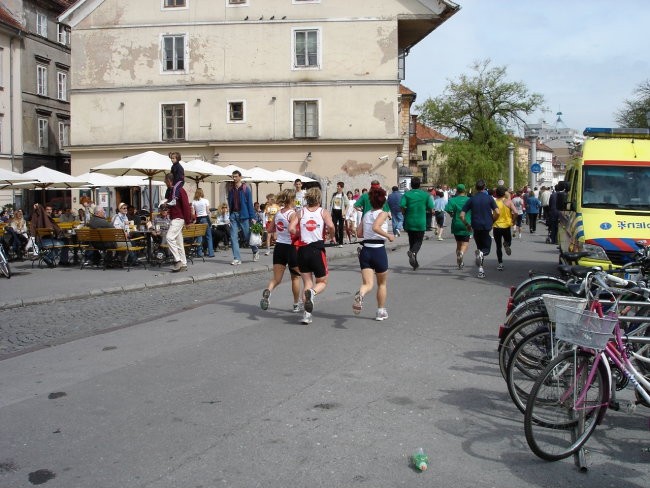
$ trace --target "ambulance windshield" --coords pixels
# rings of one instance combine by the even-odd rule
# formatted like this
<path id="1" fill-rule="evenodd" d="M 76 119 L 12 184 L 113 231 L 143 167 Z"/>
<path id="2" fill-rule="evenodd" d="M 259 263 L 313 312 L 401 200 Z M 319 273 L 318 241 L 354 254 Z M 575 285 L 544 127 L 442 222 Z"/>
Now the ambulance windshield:
<path id="1" fill-rule="evenodd" d="M 583 166 L 583 185 L 582 206 L 589 208 L 614 208 L 650 211 L 650 166 L 624 166 L 621 162 L 621 166 L 587 165 Z"/>

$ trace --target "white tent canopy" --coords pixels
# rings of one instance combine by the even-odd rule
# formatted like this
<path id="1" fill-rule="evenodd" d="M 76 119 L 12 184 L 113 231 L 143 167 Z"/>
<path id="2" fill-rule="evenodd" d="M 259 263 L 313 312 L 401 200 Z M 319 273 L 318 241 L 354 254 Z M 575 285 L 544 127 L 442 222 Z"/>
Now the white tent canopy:
<path id="1" fill-rule="evenodd" d="M 77 188 L 87 186 L 89 182 L 79 178 L 40 165 L 40 167 L 22 174 L 22 176 L 31 182 L 25 183 L 20 183 L 21 188 L 44 189 L 64 189 Z"/>
<path id="2" fill-rule="evenodd" d="M 149 179 L 141 176 L 112 176 L 101 173 L 85 173 L 76 177 L 88 181 L 90 187 L 124 187 L 147 186 L 149 183 Z M 151 183 L 155 186 L 165 186 L 164 182 L 158 181 L 154 181 Z"/>
<path id="3" fill-rule="evenodd" d="M 296 179 L 300 179 L 303 183 L 315 182 L 316 180 L 312 179 L 312 178 L 287 171 L 282 169 L 273 171 L 273 172 L 276 177 L 278 182 L 291 182 L 293 183 Z"/>
<path id="4" fill-rule="evenodd" d="M 185 177 L 195 181 L 197 185 L 201 182 L 219 182 L 232 179 L 231 178 L 232 171 L 228 171 L 222 167 L 199 159 L 186 162 L 180 161 L 185 173 Z"/>
<path id="5" fill-rule="evenodd" d="M 23 183 L 32 181 L 32 178 L 26 177 L 22 174 L 0 168 L 0 189 L 13 186 L 16 183 Z"/>

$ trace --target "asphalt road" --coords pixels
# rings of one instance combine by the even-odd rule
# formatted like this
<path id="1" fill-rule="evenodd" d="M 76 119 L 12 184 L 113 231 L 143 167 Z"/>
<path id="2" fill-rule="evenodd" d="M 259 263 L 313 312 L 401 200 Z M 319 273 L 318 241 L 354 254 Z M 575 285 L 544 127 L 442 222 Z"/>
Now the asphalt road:
<path id="1" fill-rule="evenodd" d="M 496 330 L 503 317 L 509 286 L 525 278 L 528 268 L 552 269 L 557 256 L 540 236 L 515 243 L 505 271 L 497 273 L 494 257 L 488 257 L 487 279 L 479 280 L 470 262 L 462 272 L 455 269 L 452 241 L 426 241 L 420 256 L 421 270 L 410 270 L 403 248 L 390 254 L 388 321 L 375 322 L 373 300 L 369 295 L 361 316 L 353 316 L 350 303 L 361 279 L 353 257 L 332 262 L 330 287 L 316 299 L 313 325 L 299 325 L 298 316 L 289 312 L 291 301 L 286 283 L 273 294 L 269 312 L 259 310 L 260 292 L 269 276 L 261 275 L 238 276 L 226 281 L 169 287 L 74 301 L 75 320 L 69 320 L 71 302 L 4 310 L 1 318 L 35 336 L 7 351 L 0 365 L 0 487 L 25 487 L 40 483 L 50 487 L 339 487 L 343 486 L 576 487 L 646 487 L 650 476 L 650 441 L 647 411 L 609 413 L 588 444 L 589 471 L 581 474 L 570 460 L 554 463 L 540 461 L 528 450 L 523 433 L 523 417 L 511 403 L 496 363 Z M 430 455 L 430 469 L 421 474 L 409 466 L 408 455 L 420 446 Z"/>

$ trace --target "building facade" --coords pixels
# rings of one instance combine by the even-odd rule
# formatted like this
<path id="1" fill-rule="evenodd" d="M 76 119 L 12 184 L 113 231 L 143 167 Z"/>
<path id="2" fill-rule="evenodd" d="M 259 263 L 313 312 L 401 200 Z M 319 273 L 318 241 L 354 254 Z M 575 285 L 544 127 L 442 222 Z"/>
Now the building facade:
<path id="1" fill-rule="evenodd" d="M 58 22 L 58 16 L 73 4 L 75 0 L 5 0 L 1 6 L 0 25 L 0 77 L 3 88 L 0 92 L 0 160 L 3 168 L 19 172 L 29 171 L 42 165 L 66 173 L 70 173 L 70 155 L 65 147 L 69 144 L 70 120 L 69 86 L 70 82 L 70 32 L 68 27 Z M 36 198 L 35 192 L 29 190 L 19 191 L 3 191 L 2 200 L 14 200 L 17 207 L 29 207 Z M 59 198 L 59 192 L 48 192 L 47 197 Z"/>
<path id="2" fill-rule="evenodd" d="M 99 164 L 151 149 L 164 154 L 178 149 L 186 160 L 198 158 L 224 165 L 259 166 L 270 170 L 285 169 L 327 182 L 346 181 L 351 185 L 366 186 L 373 177 L 390 186 L 396 182 L 397 158 L 408 139 L 401 129 L 399 84 L 408 50 L 454 14 L 460 7 L 446 0 L 385 0 L 381 2 L 330 0 L 117 0 L 80 0 L 59 19 L 71 27 L 73 49 L 71 67 L 74 74 L 70 95 L 72 112 L 71 143 L 73 174 L 80 174 Z M 220 189 L 208 190 L 215 202 Z"/>

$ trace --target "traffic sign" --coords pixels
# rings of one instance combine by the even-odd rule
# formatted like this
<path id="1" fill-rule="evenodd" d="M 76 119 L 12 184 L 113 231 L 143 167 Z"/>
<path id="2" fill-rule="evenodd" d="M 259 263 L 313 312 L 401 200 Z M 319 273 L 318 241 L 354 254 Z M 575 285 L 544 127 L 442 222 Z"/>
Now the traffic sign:
<path id="1" fill-rule="evenodd" d="M 539 163 L 535 163 L 531 165 L 530 169 L 532 173 L 537 174 L 541 173 L 542 171 L 542 167 Z"/>

